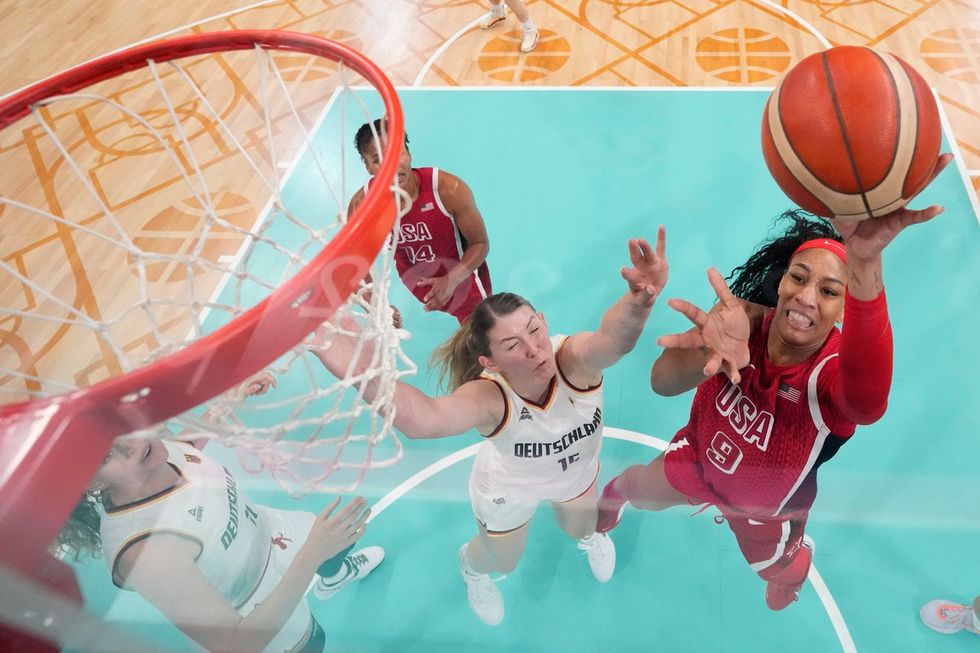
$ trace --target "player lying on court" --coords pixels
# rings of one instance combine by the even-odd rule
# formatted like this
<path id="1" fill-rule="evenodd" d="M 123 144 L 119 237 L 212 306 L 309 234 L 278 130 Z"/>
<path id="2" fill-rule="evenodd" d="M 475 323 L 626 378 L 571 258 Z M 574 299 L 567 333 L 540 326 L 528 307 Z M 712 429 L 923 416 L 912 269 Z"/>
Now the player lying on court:
<path id="1" fill-rule="evenodd" d="M 892 338 L 882 278 L 882 251 L 904 228 L 930 220 L 943 209 L 934 206 L 918 211 L 902 209 L 880 218 L 834 224 L 809 219 L 799 212 L 783 214 L 790 223 L 785 233 L 763 245 L 745 264 L 734 269 L 731 291 L 716 269 L 709 270 L 709 280 L 720 301 L 706 312 L 683 300 L 670 300 L 669 305 L 695 323 L 687 333 L 664 336 L 657 341 L 666 349 L 651 367 L 651 386 L 656 393 L 669 397 L 696 388 L 688 423 L 674 437 L 666 451 L 648 464 L 631 466 L 604 486 L 597 529 L 606 533 L 618 524 L 626 501 L 638 509 L 661 510 L 675 505 L 714 504 L 720 509 L 751 568 L 767 581 L 765 601 L 772 610 L 781 610 L 796 600 L 812 561 L 812 542 L 803 536 L 808 514 L 816 494 L 816 472 L 853 434 L 857 424 L 874 424 L 885 412 L 892 376 Z M 933 178 L 951 161 L 951 154 L 940 158 Z M 844 319 L 843 332 L 834 324 Z"/>
<path id="2" fill-rule="evenodd" d="M 423 305 L 425 311 L 441 311 L 453 315 L 460 322 L 467 319 L 477 305 L 492 292 L 486 257 L 489 251 L 489 242 L 484 222 L 469 187 L 458 177 L 436 167 L 413 168 L 407 133 L 396 173 L 396 181 L 411 201 L 411 208 L 401 219 L 396 241 L 394 257 L 397 271 L 404 284 Z M 386 138 L 384 120 L 377 119 L 372 123 L 365 123 L 356 132 L 355 145 L 371 178 L 365 186 L 357 191 L 350 201 L 348 215 L 352 214 L 363 200 L 381 165 L 380 155 Z M 400 316 L 396 314 L 396 326 L 400 326 Z"/>
<path id="3" fill-rule="evenodd" d="M 596 533 L 597 478 L 603 426 L 602 401 L 602 372 L 632 350 L 668 277 L 664 227 L 659 228 L 656 251 L 644 239 L 629 240 L 630 266 L 620 271 L 628 286 L 626 293 L 605 312 L 596 331 L 550 336 L 546 319 L 524 299 L 511 293 L 494 294 L 477 306 L 469 320 L 434 354 L 449 372 L 451 395 L 434 398 L 403 382 L 398 382 L 393 401 L 396 411 L 393 425 L 409 438 L 434 438 L 463 434 L 475 429 L 484 439 L 471 470 L 469 493 L 479 532 L 458 551 L 470 605 L 480 620 L 496 626 L 504 617 L 504 598 L 490 574 L 513 572 L 527 544 L 529 523 L 540 501 L 550 501 L 561 528 L 586 552 L 592 573 L 601 583 L 610 579 L 615 567 L 615 548 L 609 537 Z M 321 347 L 311 349 L 334 375 L 347 377 L 354 355 L 352 338 L 328 333 L 326 327 L 318 334 Z M 376 392 L 370 385 L 363 390 L 370 400 Z M 358 361 L 370 359 L 368 351 Z"/>
<path id="4" fill-rule="evenodd" d="M 317 653 L 324 649 L 324 631 L 312 616 L 304 598 L 312 585 L 315 597 L 325 600 L 355 579 L 367 576 L 384 558 L 384 550 L 374 545 L 350 554 L 353 545 L 364 533 L 369 513 L 361 497 L 339 508 L 339 496 L 318 516 L 311 513 L 274 509 L 251 502 L 228 469 L 199 449 L 207 439 L 190 442 L 174 439 L 122 439 L 116 442 L 59 536 L 58 544 L 77 558 L 81 551 L 104 552 L 114 585 L 137 592 L 187 635 L 209 651 L 261 651 Z M 275 380 L 265 372 L 242 385 L 240 396 L 265 393 Z"/>

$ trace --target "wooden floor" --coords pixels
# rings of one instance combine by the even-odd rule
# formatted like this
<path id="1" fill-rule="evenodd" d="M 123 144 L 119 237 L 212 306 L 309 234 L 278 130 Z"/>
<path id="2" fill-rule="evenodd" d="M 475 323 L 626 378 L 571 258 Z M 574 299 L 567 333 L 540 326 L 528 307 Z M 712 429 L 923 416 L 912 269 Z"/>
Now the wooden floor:
<path id="1" fill-rule="evenodd" d="M 0 63 L 0 93 L 10 93 L 29 83 L 98 56 L 156 36 L 242 28 L 279 29 L 315 33 L 341 41 L 369 55 L 397 85 L 454 86 L 542 85 L 547 86 L 772 86 L 796 61 L 827 46 L 845 44 L 867 45 L 891 51 L 913 64 L 936 90 L 958 147 L 958 163 L 970 178 L 975 193 L 980 193 L 980 5 L 974 0 L 533 0 L 527 4 L 541 31 L 541 41 L 534 53 L 519 55 L 519 25 L 514 17 L 487 32 L 476 29 L 476 20 L 487 9 L 487 0 L 172 0 L 166 3 L 99 0 L 69 3 L 58 0 L 8 0 L 0 5 L 4 50 Z M 53 276 L 56 287 L 71 286 L 62 299 L 76 311 L 100 319 L 110 304 L 129 301 L 117 293 L 110 261 L 57 230 L 44 230 L 0 204 L 0 259 L 29 278 Z M 85 385 L 119 371 L 112 350 L 68 364 L 92 343 L 72 342 L 61 325 L 31 326 L 0 311 L 0 369 L 47 374 L 69 385 Z M 37 128 L 17 125 L 0 132 L 1 190 L 35 188 L 35 203 L 56 216 L 73 211 L 84 221 L 92 208 L 81 205 L 78 184 L 63 181 L 50 153 L 37 147 Z M 135 207 L 142 217 L 131 236 L 151 245 L 159 232 L 173 238 L 164 206 L 175 206 L 186 198 L 168 196 L 169 181 L 159 179 L 130 191 L 132 172 L 127 157 L 144 157 L 145 151 L 119 137 L 105 138 L 91 172 L 111 207 Z M 305 83 L 311 101 L 327 99 L 337 81 L 335 71 L 303 71 L 296 76 Z M 3 306 L 28 306 L 39 299 L 8 279 L 0 282 Z M 107 132 L 85 110 L 56 114 L 59 119 L 71 116 L 87 139 Z M 222 201 L 231 215 L 242 202 L 260 206 L 262 200 L 241 189 L 223 189 Z M 24 393 L 50 392 L 6 375 L 0 385 L 14 388 L 0 402 L 22 399 Z M 142 333 L 124 337 L 125 349 L 142 349 Z M 501 116 L 502 138 L 508 123 L 520 116 Z M 174 281 L 159 270 L 154 281 Z M 230 106 L 247 96 L 231 94 Z"/>

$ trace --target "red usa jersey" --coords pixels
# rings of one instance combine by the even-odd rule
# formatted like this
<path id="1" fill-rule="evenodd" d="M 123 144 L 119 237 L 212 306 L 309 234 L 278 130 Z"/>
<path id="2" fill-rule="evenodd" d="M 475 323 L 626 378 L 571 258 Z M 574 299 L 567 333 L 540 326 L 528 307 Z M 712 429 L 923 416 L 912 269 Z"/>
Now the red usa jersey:
<path id="1" fill-rule="evenodd" d="M 798 364 L 784 367 L 772 364 L 767 358 L 767 342 L 774 311 L 769 311 L 762 326 L 750 339 L 751 364 L 742 370 L 740 383 L 736 386 L 723 374 L 717 374 L 697 387 L 688 424 L 680 430 L 668 448 L 668 456 L 676 452 L 678 459 L 687 458 L 699 472 L 704 486 L 714 497 L 701 497 L 750 515 L 771 516 L 809 510 L 816 493 L 816 471 L 819 465 L 831 457 L 855 430 L 855 423 L 843 417 L 831 400 L 831 383 L 839 373 L 838 347 L 841 335 L 836 326 L 818 353 Z"/>
<path id="2" fill-rule="evenodd" d="M 444 206 L 438 191 L 439 169 L 432 167 L 411 169 L 419 181 L 419 195 L 406 215 L 401 218 L 394 257 L 398 273 L 406 287 L 422 302 L 430 290 L 430 286 L 416 286 L 417 282 L 425 278 L 443 276 L 460 262 L 467 245 L 459 231 L 453 217 Z M 461 321 L 467 318 L 474 308 L 486 297 L 492 293 L 488 268 L 485 260 L 469 277 L 456 288 L 453 297 L 441 310 L 455 316 Z"/>

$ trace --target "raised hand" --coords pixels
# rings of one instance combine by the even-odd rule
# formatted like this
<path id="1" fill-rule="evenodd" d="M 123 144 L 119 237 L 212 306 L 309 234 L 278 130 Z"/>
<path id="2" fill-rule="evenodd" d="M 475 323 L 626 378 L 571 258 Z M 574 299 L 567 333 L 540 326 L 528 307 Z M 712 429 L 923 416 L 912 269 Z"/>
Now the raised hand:
<path id="1" fill-rule="evenodd" d="M 362 537 L 366 529 L 370 512 L 363 497 L 358 497 L 337 511 L 341 498 L 337 496 L 321 514 L 317 516 L 303 547 L 320 562 L 332 558 Z"/>
<path id="2" fill-rule="evenodd" d="M 849 259 L 872 259 L 878 257 L 886 246 L 904 229 L 910 225 L 922 223 L 930 220 L 943 211 L 941 206 L 934 205 L 921 210 L 914 210 L 904 207 L 884 216 L 857 221 L 835 220 L 833 225 L 846 243 Z M 953 159 L 953 154 L 947 153 L 940 156 L 930 179 L 930 184 Z"/>
<path id="3" fill-rule="evenodd" d="M 626 283 L 635 303 L 648 307 L 653 305 L 668 280 L 669 268 L 665 252 L 665 228 L 662 224 L 658 229 L 656 248 L 655 252 L 644 238 L 629 239 L 629 251 L 632 267 L 623 267 L 620 272 Z"/>
<path id="4" fill-rule="evenodd" d="M 739 299 L 733 296 L 721 274 L 712 267 L 708 272 L 708 279 L 719 300 L 707 313 L 688 301 L 677 299 L 668 300 L 668 305 L 688 318 L 695 325 L 688 332 L 661 336 L 656 342 L 661 346 L 667 348 L 688 349 L 699 348 L 704 349 L 707 359 L 703 372 L 706 376 L 712 376 L 720 370 L 736 385 L 740 380 L 739 370 L 747 365 L 750 360 L 748 341 L 751 332 L 749 319 Z"/>

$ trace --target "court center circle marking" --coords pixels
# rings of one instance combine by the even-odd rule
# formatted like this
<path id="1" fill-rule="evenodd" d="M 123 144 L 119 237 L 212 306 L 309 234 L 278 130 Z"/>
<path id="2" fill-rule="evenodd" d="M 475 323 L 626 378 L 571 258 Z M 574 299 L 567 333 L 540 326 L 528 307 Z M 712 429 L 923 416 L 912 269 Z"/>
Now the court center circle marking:
<path id="1" fill-rule="evenodd" d="M 372 506 L 368 523 L 378 517 L 397 500 L 425 481 L 455 464 L 475 455 L 482 442 L 477 442 L 440 459 L 417 472 L 391 490 Z M 842 615 L 826 584 L 819 573 L 815 564 L 811 564 L 808 579 L 816 592 L 836 633 L 844 653 L 856 653 L 856 648 Z M 611 427 L 605 427 L 603 433 L 605 437 L 631 442 L 662 451 L 666 448 L 668 442 L 642 433 Z"/>

